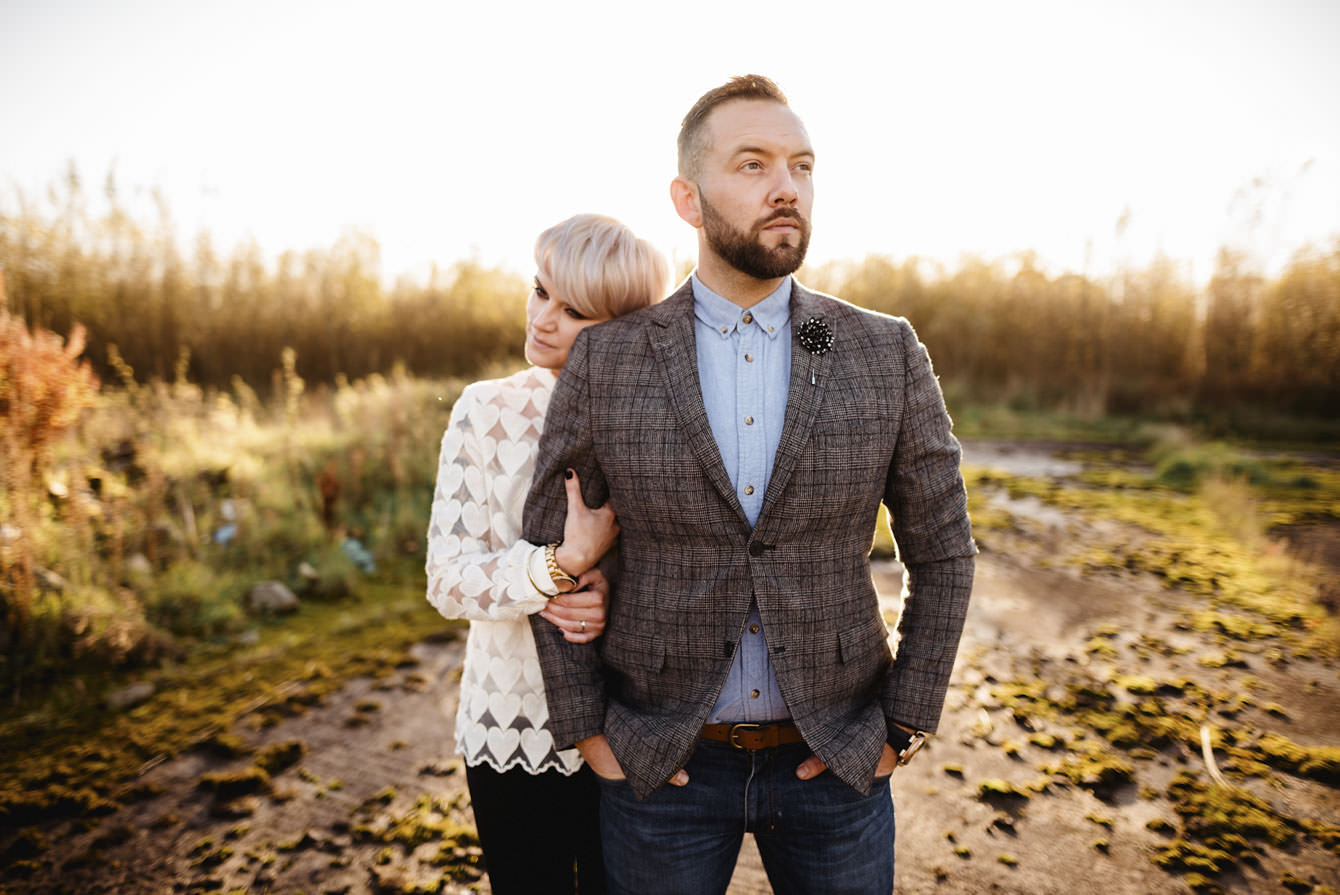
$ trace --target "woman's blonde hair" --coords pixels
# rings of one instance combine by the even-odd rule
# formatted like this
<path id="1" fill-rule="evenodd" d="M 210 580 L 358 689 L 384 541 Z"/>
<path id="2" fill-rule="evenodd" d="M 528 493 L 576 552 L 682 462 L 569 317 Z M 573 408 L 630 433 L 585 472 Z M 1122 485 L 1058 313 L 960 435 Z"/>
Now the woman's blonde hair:
<path id="1" fill-rule="evenodd" d="M 635 236 L 629 228 L 611 217 L 594 214 L 577 214 L 540 233 L 535 246 L 535 260 L 539 271 L 566 303 L 584 316 L 600 318 L 617 316 L 651 305 L 664 297 L 669 284 L 669 266 L 663 255 L 646 241 Z"/>

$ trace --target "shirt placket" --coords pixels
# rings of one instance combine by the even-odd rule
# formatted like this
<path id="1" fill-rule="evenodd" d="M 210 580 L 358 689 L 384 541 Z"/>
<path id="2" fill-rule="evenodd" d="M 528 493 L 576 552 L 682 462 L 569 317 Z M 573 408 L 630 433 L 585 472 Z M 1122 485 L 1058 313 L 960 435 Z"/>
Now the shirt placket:
<path id="1" fill-rule="evenodd" d="M 765 487 L 766 430 L 764 416 L 764 366 L 761 355 L 763 337 L 760 327 L 754 323 L 752 314 L 745 312 L 737 329 L 738 339 L 736 346 L 736 398 L 739 457 L 737 484 L 737 495 L 751 525 L 756 524 L 760 513 Z"/>
<path id="2" fill-rule="evenodd" d="M 739 456 L 737 495 L 751 524 L 757 523 L 766 486 L 766 430 L 764 412 L 765 367 L 762 361 L 763 333 L 750 312 L 745 312 L 739 321 L 736 349 L 736 397 Z M 745 718 L 755 721 L 771 719 L 777 711 L 770 705 L 765 640 L 761 632 L 761 621 L 756 604 L 752 604 L 741 648 L 740 698 Z"/>

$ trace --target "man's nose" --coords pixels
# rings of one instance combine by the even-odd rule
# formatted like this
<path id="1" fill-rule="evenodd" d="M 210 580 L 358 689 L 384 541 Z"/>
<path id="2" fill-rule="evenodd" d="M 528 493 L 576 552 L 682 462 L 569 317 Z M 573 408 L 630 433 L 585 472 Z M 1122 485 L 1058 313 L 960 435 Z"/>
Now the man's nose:
<path id="1" fill-rule="evenodd" d="M 783 169 L 774 185 L 770 198 L 770 204 L 779 207 L 795 204 L 798 200 L 798 189 L 790 169 Z"/>

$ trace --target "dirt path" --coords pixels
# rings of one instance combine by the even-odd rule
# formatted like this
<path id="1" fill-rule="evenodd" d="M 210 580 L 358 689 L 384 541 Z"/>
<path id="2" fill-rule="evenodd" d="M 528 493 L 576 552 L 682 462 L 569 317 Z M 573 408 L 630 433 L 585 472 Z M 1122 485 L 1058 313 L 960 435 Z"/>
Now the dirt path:
<path id="1" fill-rule="evenodd" d="M 1179 819 L 1165 793 L 1180 770 L 1205 779 L 1202 755 L 1183 745 L 1137 752 L 1131 781 L 1104 786 L 1052 784 L 1030 789 L 1061 756 L 1048 738 L 1082 743 L 1086 737 L 1066 718 L 1050 718 L 1002 694 L 1001 686 L 1041 681 L 1048 694 L 1105 687 L 1123 675 L 1194 682 L 1207 694 L 1252 694 L 1213 716 L 1222 729 L 1252 724 L 1313 745 L 1340 741 L 1338 669 L 1302 656 L 1274 662 L 1248 649 L 1236 662 L 1214 667 L 1221 643 L 1185 628 L 1194 598 L 1140 577 L 1085 577 L 1051 564 L 1057 554 L 1105 532 L 1044 508 L 1021 505 L 1019 531 L 990 539 L 979 561 L 973 602 L 940 733 L 913 763 L 893 777 L 898 831 L 898 893 L 949 895 L 1102 891 L 1104 895 L 1188 892 L 1186 877 L 1157 867 L 1150 857 L 1167 844 Z M 146 798 L 86 831 L 61 830 L 44 860 L 60 870 L 30 877 L 27 891 L 92 893 L 267 892 L 341 893 L 488 892 L 472 839 L 464 780 L 449 744 L 462 642 L 418 644 L 407 664 L 382 681 L 356 680 L 306 713 L 272 727 L 234 731 L 246 746 L 258 749 L 300 741 L 305 751 L 254 792 L 227 799 L 196 788 L 203 775 L 246 769 L 256 756 L 231 759 L 195 752 L 146 773 Z M 1340 890 L 1340 859 L 1303 836 L 1288 845 L 1264 847 L 1217 883 L 1235 894 Z M 1243 785 L 1290 816 L 1340 824 L 1340 804 L 1333 787 L 1287 775 L 1273 787 L 1249 778 Z M 751 843 L 747 843 L 729 893 L 741 895 L 771 891 Z M 877 565 L 877 582 L 890 607 L 896 605 L 900 570 L 891 562 Z M 981 784 L 992 779 L 1009 785 L 985 796 Z M 1299 881 L 1297 888 L 1283 885 L 1286 872 Z M 221 785 L 242 790 L 244 780 Z"/>

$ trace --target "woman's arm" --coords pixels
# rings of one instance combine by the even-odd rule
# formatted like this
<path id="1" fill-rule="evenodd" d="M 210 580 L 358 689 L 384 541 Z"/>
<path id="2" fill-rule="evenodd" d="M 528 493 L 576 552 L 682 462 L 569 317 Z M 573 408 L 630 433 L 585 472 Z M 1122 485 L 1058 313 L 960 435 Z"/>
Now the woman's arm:
<path id="1" fill-rule="evenodd" d="M 471 412 L 478 400 L 468 387 L 454 406 L 442 442 L 427 539 L 427 598 L 444 617 L 478 620 L 518 619 L 545 609 L 548 597 L 533 586 L 526 573 L 527 560 L 536 548 L 525 540 L 502 544 L 488 501 L 497 483 L 480 449 L 481 435 L 471 423 Z"/>

